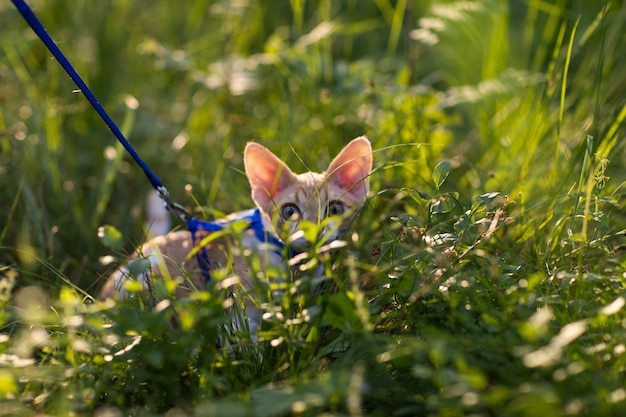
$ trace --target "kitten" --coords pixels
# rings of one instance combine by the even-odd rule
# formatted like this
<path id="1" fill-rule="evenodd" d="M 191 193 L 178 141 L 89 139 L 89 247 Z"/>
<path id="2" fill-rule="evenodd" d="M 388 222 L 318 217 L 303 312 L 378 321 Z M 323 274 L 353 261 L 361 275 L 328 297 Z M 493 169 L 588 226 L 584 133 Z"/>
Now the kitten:
<path id="1" fill-rule="evenodd" d="M 296 175 L 277 157 L 262 145 L 251 142 L 247 144 L 244 154 L 245 171 L 251 186 L 253 200 L 260 211 L 264 231 L 275 236 L 277 232 L 286 241 L 291 235 L 290 246 L 298 251 L 307 249 L 308 242 L 296 234 L 300 222 L 304 220 L 318 225 L 328 217 L 320 231 L 327 243 L 337 240 L 345 231 L 352 217 L 365 201 L 369 190 L 369 177 L 372 167 L 372 149 L 367 137 L 358 137 L 345 146 L 323 173 L 308 172 Z M 255 280 L 251 276 L 251 269 L 232 235 L 224 235 L 205 243 L 200 240 L 211 233 L 205 233 L 193 243 L 191 233 L 185 229 L 156 237 L 142 246 L 137 255 L 150 261 L 150 270 L 140 274 L 137 279 L 149 293 L 152 286 L 152 279 L 165 273 L 173 279 L 186 274 L 186 279 L 178 278 L 179 283 L 175 293 L 176 297 L 184 297 L 196 289 L 202 289 L 206 282 L 196 257 L 189 254 L 195 246 L 202 243 L 211 264 L 210 269 L 228 267 L 234 275 L 238 276 L 244 290 L 244 304 L 253 340 L 261 323 L 261 314 L 251 296 L 254 290 Z M 244 251 L 251 250 L 257 254 L 263 270 L 267 262 L 285 272 L 278 279 L 289 277 L 282 254 L 277 250 L 268 250 L 268 244 L 260 240 L 251 230 L 239 234 Z M 123 284 L 129 279 L 129 270 L 123 266 L 109 278 L 102 289 L 99 298 L 123 298 L 129 296 Z M 242 217 L 243 212 L 231 214 L 225 221 L 232 221 Z M 320 275 L 321 269 L 312 275 Z"/>

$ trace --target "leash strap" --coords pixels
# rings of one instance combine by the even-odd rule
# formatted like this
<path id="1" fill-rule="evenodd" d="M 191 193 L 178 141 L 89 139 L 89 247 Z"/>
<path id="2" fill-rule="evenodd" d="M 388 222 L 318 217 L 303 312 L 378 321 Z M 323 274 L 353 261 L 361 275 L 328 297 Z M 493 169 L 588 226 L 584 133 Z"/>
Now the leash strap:
<path id="1" fill-rule="evenodd" d="M 142 169 L 151 184 L 156 190 L 159 196 L 164 202 L 167 209 L 186 223 L 192 235 L 192 241 L 195 242 L 197 232 L 212 232 L 222 230 L 234 221 L 243 220 L 250 222 L 248 228 L 252 229 L 257 239 L 275 246 L 281 252 L 284 245 L 275 235 L 269 233 L 264 229 L 260 212 L 258 208 L 240 213 L 238 217 L 229 220 L 209 222 L 196 219 L 181 205 L 172 201 L 167 190 L 160 180 L 140 157 L 108 114 L 87 85 L 74 68 L 53 40 L 43 25 L 28 5 L 22 0 L 11 0 L 26 21 L 81 91 L 111 131 L 135 161 Z M 210 262 L 206 248 L 202 246 L 197 253 L 197 259 L 207 281 L 210 279 Z"/>
<path id="2" fill-rule="evenodd" d="M 191 216 L 182 206 L 172 201 L 167 190 L 163 185 L 161 181 L 140 157 L 108 114 L 87 85 L 77 72 L 51 37 L 43 25 L 28 5 L 22 0 L 11 0 L 19 12 L 77 86 L 111 131 L 135 161 L 141 168 L 151 184 L 156 189 L 158 194 L 164 201 L 167 209 L 185 222 Z"/>

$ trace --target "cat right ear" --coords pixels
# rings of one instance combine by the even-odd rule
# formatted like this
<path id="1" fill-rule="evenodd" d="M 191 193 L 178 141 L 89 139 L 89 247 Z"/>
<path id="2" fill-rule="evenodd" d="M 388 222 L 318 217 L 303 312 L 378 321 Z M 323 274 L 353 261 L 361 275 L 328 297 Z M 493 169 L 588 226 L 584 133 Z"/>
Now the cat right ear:
<path id="1" fill-rule="evenodd" d="M 295 176 L 291 170 L 277 157 L 273 153 L 263 146 L 257 143 L 249 142 L 246 146 L 244 153 L 244 163 L 245 169 L 252 191 L 252 197 L 256 204 L 262 207 L 266 208 L 272 205 L 275 195 L 283 190 L 295 180 Z"/>
<path id="2" fill-rule="evenodd" d="M 369 191 L 369 175 L 372 169 L 372 150 L 370 142 L 365 136 L 354 139 L 344 147 L 338 155 L 332 161 L 327 170 L 329 180 L 335 185 L 354 196 L 357 200 L 361 201 L 365 200 Z"/>

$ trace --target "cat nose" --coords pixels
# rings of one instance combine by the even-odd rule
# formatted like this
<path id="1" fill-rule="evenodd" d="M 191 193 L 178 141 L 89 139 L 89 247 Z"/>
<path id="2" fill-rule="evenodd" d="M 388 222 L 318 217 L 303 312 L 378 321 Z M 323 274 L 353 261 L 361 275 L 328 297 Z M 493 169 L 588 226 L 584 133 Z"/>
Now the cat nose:
<path id="1" fill-rule="evenodd" d="M 291 246 L 295 251 L 299 253 L 306 252 L 310 250 L 312 246 L 312 243 L 307 240 L 304 236 L 305 235 L 301 235 L 296 237 L 290 242 Z"/>
<path id="2" fill-rule="evenodd" d="M 312 242 L 307 238 L 306 233 L 302 230 L 297 230 L 288 237 L 287 242 L 293 253 L 297 254 L 305 252 L 309 252 L 313 246 L 313 242 Z"/>

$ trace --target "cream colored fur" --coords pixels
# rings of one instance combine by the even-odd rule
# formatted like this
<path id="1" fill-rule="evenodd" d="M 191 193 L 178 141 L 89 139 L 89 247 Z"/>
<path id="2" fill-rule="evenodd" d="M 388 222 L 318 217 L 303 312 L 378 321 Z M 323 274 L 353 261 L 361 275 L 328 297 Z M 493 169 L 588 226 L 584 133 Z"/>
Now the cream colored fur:
<path id="1" fill-rule="evenodd" d="M 325 222 L 325 238 L 329 242 L 340 237 L 351 217 L 365 201 L 369 190 L 369 177 L 372 167 L 372 152 L 369 140 L 363 136 L 351 141 L 332 161 L 326 171 L 320 173 L 310 172 L 295 174 L 268 149 L 257 143 L 247 143 L 244 154 L 245 170 L 251 186 L 253 200 L 262 212 L 265 230 L 275 232 L 295 246 L 303 248 L 308 243 L 300 238 L 290 240 L 289 236 L 297 232 L 300 221 L 305 220 L 319 225 L 326 217 L 336 218 L 339 223 L 331 221 Z M 192 242 L 190 231 L 183 230 L 156 237 L 140 247 L 136 255 L 150 260 L 150 270 L 137 277 L 146 291 L 151 292 L 153 277 L 166 275 L 179 281 L 175 297 L 186 297 L 190 292 L 204 287 L 204 277 L 194 256 L 189 255 L 197 242 Z M 261 319 L 255 302 L 250 295 L 254 292 L 255 279 L 250 276 L 251 270 L 246 257 L 241 254 L 247 251 L 254 252 L 261 261 L 261 270 L 267 262 L 283 270 L 283 278 L 287 276 L 285 260 L 274 251 L 268 251 L 265 243 L 258 240 L 252 232 L 244 232 L 241 236 L 242 249 L 232 236 L 226 235 L 210 241 L 205 246 L 213 268 L 229 267 L 231 275 L 238 277 L 244 290 L 245 309 L 248 316 L 251 332 L 255 335 Z M 124 284 L 130 279 L 128 269 L 122 267 L 109 277 L 101 291 L 99 299 L 129 297 Z"/>

